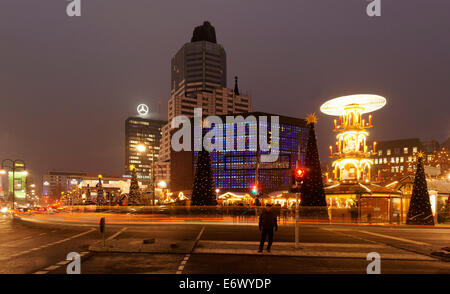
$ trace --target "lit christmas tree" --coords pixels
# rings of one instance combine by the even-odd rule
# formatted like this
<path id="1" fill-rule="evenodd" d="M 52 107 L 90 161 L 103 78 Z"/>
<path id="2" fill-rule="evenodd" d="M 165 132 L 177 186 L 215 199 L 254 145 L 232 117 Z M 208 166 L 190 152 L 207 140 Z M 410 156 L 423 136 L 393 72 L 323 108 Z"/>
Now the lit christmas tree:
<path id="1" fill-rule="evenodd" d="M 97 190 L 97 196 L 96 201 L 98 205 L 99 205 L 103 204 L 104 200 L 104 192 L 102 182 L 102 175 L 99 175 L 98 178 L 98 182 L 96 186 Z"/>
<path id="2" fill-rule="evenodd" d="M 209 152 L 205 150 L 201 150 L 198 154 L 197 166 L 195 174 L 193 190 L 191 199 L 192 201 L 192 205 L 197 206 L 216 205 L 217 203 L 216 199 L 215 188 L 212 170 L 211 165 L 211 161 Z"/>
<path id="3" fill-rule="evenodd" d="M 135 167 L 134 165 L 130 165 L 131 175 L 132 176 L 130 186 L 128 200 L 128 204 L 130 205 L 134 205 L 141 204 L 142 196 L 142 194 L 140 190 L 136 172 Z"/>
<path id="4" fill-rule="evenodd" d="M 322 220 L 329 220 L 325 194 L 322 179 L 320 163 L 314 124 L 317 122 L 317 118 L 314 113 L 307 116 L 307 123 L 309 127 L 308 139 L 307 144 L 305 160 L 306 175 L 302 185 L 301 186 L 301 207 L 300 212 L 303 217 L 311 217 L 318 218 Z"/>
<path id="5" fill-rule="evenodd" d="M 432 213 L 429 194 L 428 192 L 426 179 L 423 164 L 423 159 L 424 153 L 420 151 L 417 156 L 417 166 L 415 178 L 413 187 L 413 191 L 411 197 L 409 209 L 407 217 L 407 224 L 424 225 L 434 225 L 434 221 Z"/>

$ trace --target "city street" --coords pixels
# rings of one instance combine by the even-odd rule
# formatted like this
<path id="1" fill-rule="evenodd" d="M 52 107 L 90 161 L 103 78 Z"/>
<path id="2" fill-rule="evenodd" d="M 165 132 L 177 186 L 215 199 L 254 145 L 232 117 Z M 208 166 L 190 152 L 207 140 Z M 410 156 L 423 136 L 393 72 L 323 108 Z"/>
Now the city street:
<path id="1" fill-rule="evenodd" d="M 14 219 L 3 215 L 0 219 L 0 237 L 2 241 L 0 245 L 0 273 L 18 273 L 61 274 L 66 273 L 66 257 L 69 252 L 78 252 L 81 256 L 81 272 L 86 274 L 103 273 L 127 274 L 136 273 L 228 274 L 251 273 L 259 274 L 268 273 L 366 273 L 366 268 L 369 263 L 366 259 L 368 252 L 378 252 L 381 257 L 381 273 L 450 273 L 450 262 L 435 257 L 431 254 L 450 244 L 450 230 L 446 228 L 437 228 L 340 225 L 320 225 L 302 224 L 300 230 L 300 249 L 293 249 L 294 233 L 293 224 L 281 224 L 275 235 L 271 253 L 257 253 L 259 233 L 255 223 L 239 224 L 211 223 L 203 224 L 175 223 L 171 224 L 153 223 L 142 225 L 106 225 L 106 241 L 148 240 L 154 238 L 157 242 L 164 240 L 177 244 L 188 242 L 194 246 L 190 252 L 159 253 L 89 252 L 89 246 L 98 243 L 101 239 L 97 222 L 86 225 L 70 225 L 35 223 Z"/>

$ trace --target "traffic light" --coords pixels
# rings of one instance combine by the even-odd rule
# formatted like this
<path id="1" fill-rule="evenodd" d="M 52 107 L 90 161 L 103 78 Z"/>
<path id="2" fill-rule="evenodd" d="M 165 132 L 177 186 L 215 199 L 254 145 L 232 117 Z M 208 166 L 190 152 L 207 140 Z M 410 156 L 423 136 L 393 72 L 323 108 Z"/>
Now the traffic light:
<path id="1" fill-rule="evenodd" d="M 306 175 L 306 170 L 303 168 L 299 167 L 294 170 L 294 176 L 296 181 L 299 182 L 303 181 Z"/>
<path id="2" fill-rule="evenodd" d="M 258 186 L 257 185 L 253 185 L 252 188 L 252 194 L 257 195 L 258 193 Z"/>

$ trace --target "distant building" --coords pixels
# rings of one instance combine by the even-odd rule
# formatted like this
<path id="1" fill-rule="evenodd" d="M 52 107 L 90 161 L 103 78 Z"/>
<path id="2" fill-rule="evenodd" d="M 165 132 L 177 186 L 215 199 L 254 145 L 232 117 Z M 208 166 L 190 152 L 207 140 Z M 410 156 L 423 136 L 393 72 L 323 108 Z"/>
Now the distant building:
<path id="1" fill-rule="evenodd" d="M 130 176 L 130 165 L 134 165 L 136 169 L 138 178 L 141 179 L 145 179 L 149 180 L 152 172 L 152 161 L 156 162 L 159 155 L 160 143 L 162 132 L 162 128 L 167 122 L 165 121 L 155 120 L 138 117 L 128 117 L 125 123 L 125 174 Z M 144 150 L 139 151 L 137 147 L 140 145 L 145 146 Z M 157 168 L 155 164 L 155 169 Z"/>
<path id="2" fill-rule="evenodd" d="M 279 122 L 280 126 L 279 135 L 279 147 L 280 153 L 277 161 L 273 162 L 260 162 L 258 174 L 259 189 L 264 193 L 280 190 L 288 190 L 292 185 L 292 171 L 298 162 L 303 163 L 305 154 L 308 131 L 305 120 L 301 119 L 283 116 L 279 116 Z M 220 189 L 222 194 L 229 191 L 249 193 L 256 181 L 256 170 L 258 157 L 256 151 L 249 150 L 249 129 L 253 127 L 257 128 L 257 124 L 261 116 L 266 116 L 269 127 L 272 114 L 257 112 L 241 114 L 245 119 L 252 114 L 256 119 L 256 122 L 251 122 L 245 125 L 245 151 L 225 151 L 225 144 L 224 151 L 214 151 L 210 152 L 213 172 L 216 188 Z M 171 175 L 171 190 L 177 192 L 181 191 L 185 193 L 190 194 L 192 190 L 196 166 L 198 155 L 198 151 L 186 151 L 176 152 L 172 151 L 171 169 L 174 171 Z M 223 121 L 223 142 L 226 143 L 225 136 L 228 128 L 233 127 L 237 136 L 236 125 L 232 126 L 225 123 L 225 116 L 220 116 Z M 259 141 L 256 149 L 259 149 Z M 270 144 L 270 139 L 270 134 L 268 140 Z"/>
<path id="3" fill-rule="evenodd" d="M 170 123 L 174 117 L 182 115 L 193 118 L 194 108 L 201 108 L 204 115 L 218 115 L 249 112 L 251 108 L 251 99 L 247 96 L 240 93 L 238 86 L 238 81 L 236 76 L 234 89 L 226 89 L 226 54 L 224 48 L 217 41 L 214 27 L 208 22 L 204 22 L 202 26 L 196 27 L 190 42 L 185 44 L 172 59 L 171 80 L 171 97 L 168 103 L 168 123 L 163 127 L 158 162 L 158 168 L 155 173 L 157 182 L 163 179 L 170 187 L 171 171 L 171 158 L 170 135 L 171 127 Z"/>
<path id="4" fill-rule="evenodd" d="M 61 193 L 67 193 L 75 189 L 81 181 L 83 177 L 88 176 L 87 172 L 81 171 L 62 171 L 55 170 L 47 172 L 49 173 L 42 176 L 42 196 L 48 196 L 49 198 L 54 200 L 59 198 L 61 195 Z"/>
<path id="5" fill-rule="evenodd" d="M 424 162 L 425 166 L 432 158 L 432 153 L 438 149 L 439 145 L 436 141 L 422 142 L 417 138 L 412 138 L 408 139 L 405 139 L 377 142 L 377 148 L 376 153 L 373 157 L 374 164 L 372 173 L 374 181 L 385 184 L 414 173 L 416 168 L 417 153 L 421 151 L 425 153 Z"/>

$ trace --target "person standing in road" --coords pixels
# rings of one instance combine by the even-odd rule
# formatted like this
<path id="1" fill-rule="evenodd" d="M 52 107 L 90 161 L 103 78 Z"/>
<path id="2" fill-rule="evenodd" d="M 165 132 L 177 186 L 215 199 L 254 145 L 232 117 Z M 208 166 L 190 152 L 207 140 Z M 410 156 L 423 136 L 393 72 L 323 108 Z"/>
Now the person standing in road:
<path id="1" fill-rule="evenodd" d="M 260 243 L 259 250 L 258 252 L 262 252 L 266 238 L 266 236 L 268 236 L 268 240 L 267 251 L 270 252 L 270 250 L 273 240 L 273 230 L 277 231 L 278 228 L 277 223 L 277 217 L 275 213 L 273 213 L 271 204 L 267 204 L 265 208 L 262 212 L 259 218 L 259 229 L 261 232 L 261 239 Z"/>

